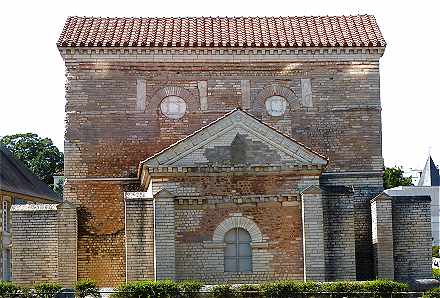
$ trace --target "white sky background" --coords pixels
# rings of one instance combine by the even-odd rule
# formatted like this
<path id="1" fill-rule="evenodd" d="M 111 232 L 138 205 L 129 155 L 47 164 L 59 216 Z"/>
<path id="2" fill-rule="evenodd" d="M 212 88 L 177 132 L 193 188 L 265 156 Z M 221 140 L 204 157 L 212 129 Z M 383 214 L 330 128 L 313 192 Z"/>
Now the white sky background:
<path id="1" fill-rule="evenodd" d="M 231 0 L 209 1 L 178 0 L 158 1 L 94 1 L 90 0 L 60 1 L 42 1 L 3 1 L 0 5 L 0 111 L 0 136 L 24 132 L 34 132 L 43 137 L 50 137 L 59 148 L 63 149 L 64 127 L 64 66 L 55 44 L 62 29 L 66 17 L 70 15 L 89 16 L 264 16 L 311 15 L 374 14 L 388 44 L 384 55 L 381 60 L 381 92 L 383 124 L 383 152 L 386 165 L 422 168 L 426 160 L 429 148 L 435 161 L 440 163 L 440 99 L 438 92 L 440 81 L 439 75 L 440 23 L 436 1 L 339 1 L 335 0 L 313 1 L 247 1 Z"/>

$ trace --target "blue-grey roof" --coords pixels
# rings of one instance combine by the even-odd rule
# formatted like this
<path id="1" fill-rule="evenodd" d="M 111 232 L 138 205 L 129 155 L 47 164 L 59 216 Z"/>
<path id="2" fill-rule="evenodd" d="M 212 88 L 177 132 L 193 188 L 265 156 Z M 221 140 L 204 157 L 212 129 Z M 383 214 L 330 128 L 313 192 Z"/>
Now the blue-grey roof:
<path id="1" fill-rule="evenodd" d="M 418 186 L 440 186 L 440 179 L 439 170 L 437 166 L 435 164 L 431 156 L 429 156 L 427 160 L 419 181 Z"/>
<path id="2" fill-rule="evenodd" d="M 62 200 L 59 196 L 25 166 L 18 160 L 14 158 L 13 154 L 7 149 L 4 146 L 0 145 L 0 190 L 9 192 L 43 199 L 55 202 L 61 202 Z"/>

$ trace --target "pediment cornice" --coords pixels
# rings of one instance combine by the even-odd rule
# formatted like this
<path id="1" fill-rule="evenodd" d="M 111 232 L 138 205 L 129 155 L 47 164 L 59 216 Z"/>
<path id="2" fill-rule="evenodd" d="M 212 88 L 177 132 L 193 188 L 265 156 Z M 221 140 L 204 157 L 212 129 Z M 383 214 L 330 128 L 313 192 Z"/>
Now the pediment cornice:
<path id="1" fill-rule="evenodd" d="M 183 139 L 155 154 L 140 163 L 140 171 L 156 175 L 177 175 L 182 174 L 191 175 L 227 172 L 234 172 L 238 173 L 247 172 L 266 174 L 270 172 L 315 171 L 321 172 L 328 165 L 328 158 L 314 151 L 303 144 L 285 135 L 240 109 L 235 109 L 227 114 Z M 253 149 L 259 150 L 263 153 L 267 152 L 278 158 L 271 159 L 272 155 L 263 159 L 251 158 L 242 161 L 238 160 L 231 163 L 227 160 L 223 160 L 216 155 L 221 155 L 222 149 L 231 151 L 232 146 L 238 146 L 236 150 L 240 151 L 241 142 L 245 142 L 244 146 L 251 146 L 249 155 L 254 154 Z"/>

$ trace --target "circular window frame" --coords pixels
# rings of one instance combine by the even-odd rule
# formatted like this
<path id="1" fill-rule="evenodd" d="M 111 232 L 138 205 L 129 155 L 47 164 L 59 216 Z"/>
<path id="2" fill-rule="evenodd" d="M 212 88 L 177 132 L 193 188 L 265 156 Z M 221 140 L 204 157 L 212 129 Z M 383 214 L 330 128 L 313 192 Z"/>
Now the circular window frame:
<path id="1" fill-rule="evenodd" d="M 188 106 L 186 102 L 182 97 L 175 95 L 168 95 L 162 99 L 159 105 L 161 114 L 167 118 L 172 120 L 176 120 L 180 119 L 185 116 L 186 112 L 187 112 Z M 170 113 L 167 111 L 165 111 L 164 104 L 167 100 L 171 100 L 169 99 L 177 99 L 178 103 L 183 103 L 183 111 L 180 111 L 180 108 L 178 113 Z"/>
<path id="2" fill-rule="evenodd" d="M 271 116 L 275 117 L 279 117 L 283 116 L 286 112 L 289 104 L 287 99 L 285 97 L 278 95 L 275 94 L 268 97 L 266 99 L 264 103 L 265 104 L 266 112 Z M 272 109 L 272 104 L 268 102 L 275 100 L 274 99 L 278 100 L 282 102 L 282 107 L 280 111 L 279 112 L 276 110 Z"/>

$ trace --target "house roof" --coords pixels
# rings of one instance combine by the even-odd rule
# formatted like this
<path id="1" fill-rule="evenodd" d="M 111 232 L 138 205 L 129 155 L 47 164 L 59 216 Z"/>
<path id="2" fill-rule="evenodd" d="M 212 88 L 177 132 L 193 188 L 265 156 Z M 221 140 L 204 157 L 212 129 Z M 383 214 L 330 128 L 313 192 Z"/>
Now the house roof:
<path id="1" fill-rule="evenodd" d="M 11 152 L 3 146 L 0 145 L 0 190 L 9 192 L 21 195 L 33 197 L 55 202 L 60 202 L 62 201 L 60 197 L 18 160 L 14 158 Z"/>
<path id="2" fill-rule="evenodd" d="M 190 17 L 168 18 L 163 17 L 147 18 L 119 18 L 81 17 L 73 16 L 68 18 L 57 43 L 57 47 L 271 47 L 276 48 L 299 47 L 385 47 L 385 41 L 374 16 L 370 15 L 348 16 L 314 16 L 302 17 L 298 16 L 284 17 Z"/>
<path id="3" fill-rule="evenodd" d="M 440 179 L 439 170 L 435 164 L 431 156 L 429 156 L 427 160 L 419 181 L 418 186 L 440 186 Z"/>

